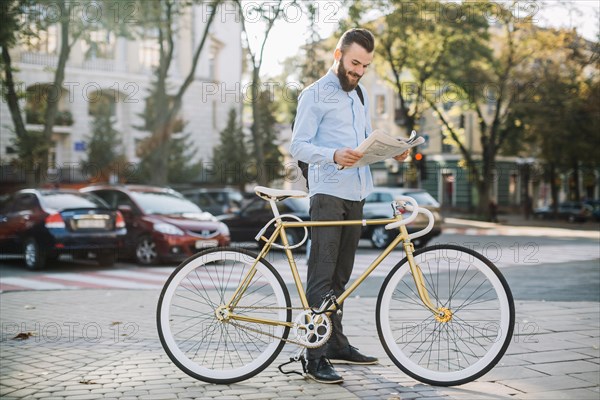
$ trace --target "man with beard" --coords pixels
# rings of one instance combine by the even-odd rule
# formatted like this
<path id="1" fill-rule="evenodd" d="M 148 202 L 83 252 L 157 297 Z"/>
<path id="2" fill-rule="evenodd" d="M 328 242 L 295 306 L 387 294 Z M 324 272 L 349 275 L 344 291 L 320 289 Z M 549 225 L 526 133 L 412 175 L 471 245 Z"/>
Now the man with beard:
<path id="1" fill-rule="evenodd" d="M 367 68 L 372 62 L 374 54 L 374 38 L 371 32 L 365 29 L 352 29 L 345 32 L 340 39 L 334 52 L 334 63 L 328 73 L 300 94 L 290 152 L 296 159 L 309 163 L 308 176 L 311 220 L 361 220 L 364 200 L 373 188 L 372 178 L 369 167 L 339 169 L 339 167 L 350 167 L 364 156 L 354 150 L 371 132 L 368 96 L 361 85 L 361 97 L 356 89 Z M 312 243 L 308 262 L 307 299 L 311 307 L 318 308 L 323 301 L 323 296 L 332 291 L 336 297 L 343 292 L 352 272 L 355 254 L 361 234 L 361 226 L 336 226 L 332 227 L 313 227 L 311 233 Z M 332 314 L 333 333 L 326 345 L 306 351 L 308 377 L 323 383 L 340 383 L 344 380 L 337 373 L 329 361 L 356 364 L 377 364 L 377 358 L 364 355 L 351 345 L 343 332 L 340 315 Z M 408 155 L 408 151 L 394 158 L 402 162 Z"/>

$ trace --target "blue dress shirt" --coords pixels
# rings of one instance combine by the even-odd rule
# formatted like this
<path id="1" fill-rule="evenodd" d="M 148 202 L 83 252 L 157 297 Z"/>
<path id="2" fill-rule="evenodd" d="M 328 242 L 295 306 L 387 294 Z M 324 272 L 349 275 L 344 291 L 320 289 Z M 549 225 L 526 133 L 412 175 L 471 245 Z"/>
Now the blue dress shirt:
<path id="1" fill-rule="evenodd" d="M 369 105 L 365 90 L 361 84 L 364 95 L 365 104 L 363 105 L 356 91 L 346 92 L 342 89 L 338 76 L 330 69 L 326 75 L 300 93 L 290 151 L 291 155 L 295 158 L 310 164 L 308 172 L 309 188 L 309 195 L 326 194 L 349 200 L 358 201 L 364 199 L 373 189 L 372 177 L 369 167 L 338 169 L 333 158 L 335 151 L 340 148 L 356 148 L 372 131 L 369 115 Z"/>

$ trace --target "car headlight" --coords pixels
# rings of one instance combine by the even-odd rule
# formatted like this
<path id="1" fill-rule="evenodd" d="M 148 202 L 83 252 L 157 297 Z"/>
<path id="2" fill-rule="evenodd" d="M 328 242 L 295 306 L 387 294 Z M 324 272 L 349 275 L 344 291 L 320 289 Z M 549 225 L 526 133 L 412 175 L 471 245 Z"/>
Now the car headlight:
<path id="1" fill-rule="evenodd" d="M 181 236 L 185 234 L 182 230 L 175 226 L 167 223 L 156 223 L 158 224 L 154 224 L 154 229 L 159 232 L 164 234 Z"/>
<path id="2" fill-rule="evenodd" d="M 222 234 L 226 236 L 230 236 L 230 232 L 228 226 L 225 224 L 224 223 L 220 223 L 219 229 Z"/>

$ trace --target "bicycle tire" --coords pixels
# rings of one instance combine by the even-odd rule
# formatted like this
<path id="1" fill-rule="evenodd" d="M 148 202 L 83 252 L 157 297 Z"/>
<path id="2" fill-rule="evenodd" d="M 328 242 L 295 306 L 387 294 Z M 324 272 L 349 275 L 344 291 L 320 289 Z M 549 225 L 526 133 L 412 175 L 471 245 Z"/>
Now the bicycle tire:
<path id="1" fill-rule="evenodd" d="M 279 354 L 289 333 L 289 327 L 262 325 L 236 320 L 236 325 L 219 321 L 215 313 L 217 307 L 230 299 L 257 255 L 245 250 L 230 248 L 218 248 L 204 251 L 187 259 L 172 273 L 161 291 L 157 309 L 157 327 L 162 346 L 173 363 L 184 372 L 196 379 L 211 383 L 226 384 L 245 380 L 264 370 Z M 256 274 L 235 309 L 237 314 L 291 322 L 291 300 L 287 289 L 281 277 L 270 263 L 261 258 L 256 267 Z M 282 339 L 274 339 L 270 334 Z M 262 332 L 266 328 L 272 330 Z"/>
<path id="2" fill-rule="evenodd" d="M 421 267 L 423 278 L 433 304 L 437 307 L 447 307 L 453 312 L 449 321 L 438 321 L 429 309 L 425 307 L 418 296 L 415 283 L 406 257 L 391 270 L 384 282 L 378 297 L 376 309 L 376 321 L 379 338 L 390 359 L 406 374 L 419 381 L 436 386 L 450 386 L 459 385 L 475 380 L 490 371 L 505 353 L 513 334 L 515 317 L 514 301 L 507 282 L 495 265 L 480 254 L 465 247 L 453 245 L 437 245 L 414 251 L 415 262 Z"/>

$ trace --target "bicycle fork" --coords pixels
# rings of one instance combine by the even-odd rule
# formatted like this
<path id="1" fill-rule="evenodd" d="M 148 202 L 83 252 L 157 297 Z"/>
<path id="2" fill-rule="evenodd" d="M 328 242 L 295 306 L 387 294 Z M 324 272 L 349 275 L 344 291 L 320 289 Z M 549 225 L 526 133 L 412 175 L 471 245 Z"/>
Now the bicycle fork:
<path id="1" fill-rule="evenodd" d="M 426 287 L 423 275 L 421 269 L 417 264 L 413 256 L 414 248 L 413 244 L 406 240 L 402 243 L 404 248 L 417 291 L 419 297 L 423 303 L 434 315 L 435 319 L 439 322 L 449 322 L 452 318 L 452 311 L 446 307 L 436 307 L 432 302 Z M 406 226 L 402 225 L 400 228 L 402 235 L 408 237 Z"/>

